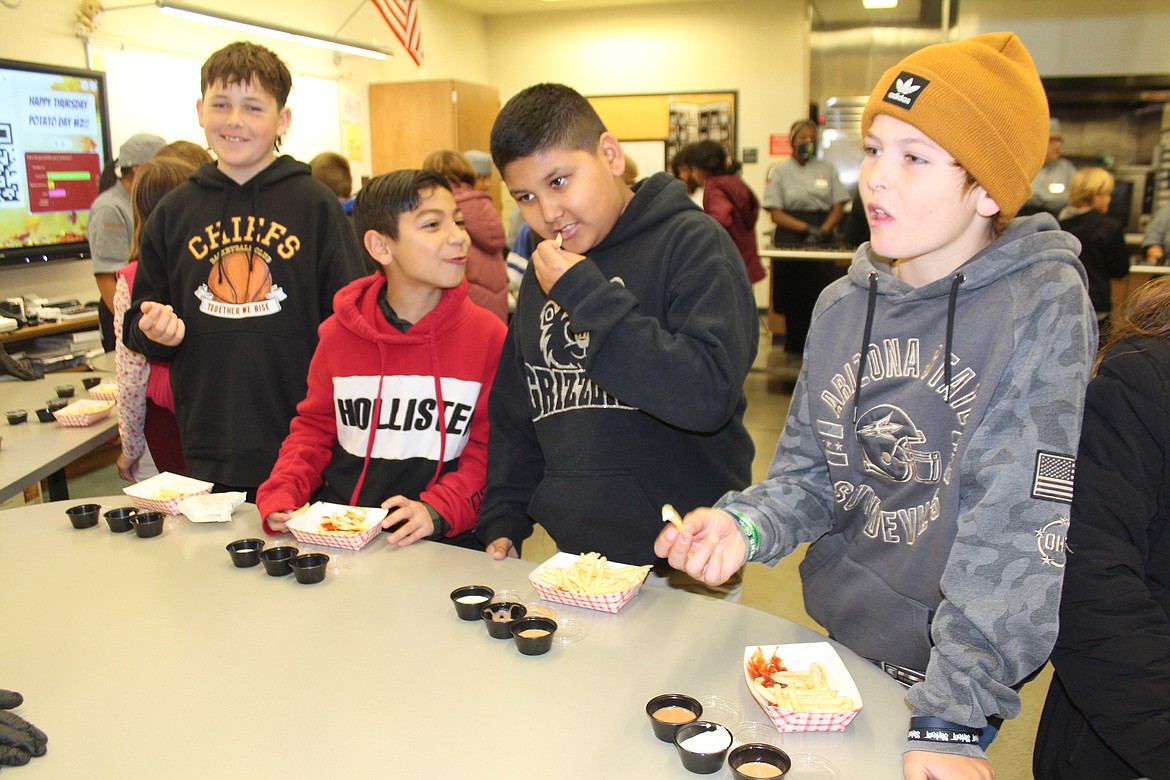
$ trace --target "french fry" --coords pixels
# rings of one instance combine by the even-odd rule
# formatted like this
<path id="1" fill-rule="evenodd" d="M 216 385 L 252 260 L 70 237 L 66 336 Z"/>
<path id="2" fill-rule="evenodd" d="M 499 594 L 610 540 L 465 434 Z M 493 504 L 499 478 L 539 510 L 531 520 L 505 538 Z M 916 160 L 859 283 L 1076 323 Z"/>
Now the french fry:
<path id="1" fill-rule="evenodd" d="M 671 522 L 681 533 L 683 529 L 683 521 L 681 516 L 671 503 L 663 504 L 662 511 L 662 516 L 663 522 Z"/>
<path id="2" fill-rule="evenodd" d="M 543 567 L 537 571 L 535 576 L 558 590 L 581 595 L 602 595 L 621 592 L 638 584 L 649 570 L 651 566 L 607 566 L 607 559 L 596 552 L 583 554 L 573 563 L 566 567 Z"/>
<path id="3" fill-rule="evenodd" d="M 757 693 L 765 700 L 782 709 L 791 711 L 821 713 L 844 712 L 855 708 L 855 701 L 829 686 L 826 671 L 820 663 L 813 662 L 807 670 L 787 670 L 777 656 L 766 662 L 760 654 L 751 661 L 752 684 Z"/>

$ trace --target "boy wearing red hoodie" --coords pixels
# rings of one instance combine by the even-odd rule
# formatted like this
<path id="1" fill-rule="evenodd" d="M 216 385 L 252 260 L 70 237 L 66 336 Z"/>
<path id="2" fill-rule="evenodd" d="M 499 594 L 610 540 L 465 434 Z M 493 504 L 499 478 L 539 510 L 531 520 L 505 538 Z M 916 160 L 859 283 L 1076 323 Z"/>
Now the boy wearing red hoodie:
<path id="1" fill-rule="evenodd" d="M 386 541 L 404 546 L 424 538 L 477 546 L 469 532 L 475 524 L 485 482 L 488 427 L 487 400 L 506 330 L 500 320 L 468 300 L 465 267 L 470 240 L 447 181 L 434 171 L 402 170 L 376 177 L 356 197 L 353 216 L 358 239 L 381 271 L 345 286 L 335 295 L 334 315 L 321 325 L 319 344 L 309 369 L 307 397 L 300 403 L 270 477 L 258 489 L 257 502 L 267 533 L 282 533 L 292 511 L 310 500 L 389 508 L 382 527 L 393 530 Z"/>

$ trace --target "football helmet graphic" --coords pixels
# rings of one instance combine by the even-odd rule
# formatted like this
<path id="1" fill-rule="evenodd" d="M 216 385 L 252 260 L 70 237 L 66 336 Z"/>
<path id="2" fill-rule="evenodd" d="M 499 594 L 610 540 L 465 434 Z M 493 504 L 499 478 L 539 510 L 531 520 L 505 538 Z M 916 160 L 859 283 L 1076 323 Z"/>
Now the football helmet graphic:
<path id="1" fill-rule="evenodd" d="M 940 481 L 942 470 L 942 459 L 939 451 L 918 451 L 914 446 L 926 444 L 926 436 L 903 410 L 889 404 L 881 404 L 870 409 L 859 417 L 856 427 L 856 434 L 860 445 L 865 472 L 882 476 L 894 482 L 904 483 L 912 480 L 921 483 L 934 483 Z"/>

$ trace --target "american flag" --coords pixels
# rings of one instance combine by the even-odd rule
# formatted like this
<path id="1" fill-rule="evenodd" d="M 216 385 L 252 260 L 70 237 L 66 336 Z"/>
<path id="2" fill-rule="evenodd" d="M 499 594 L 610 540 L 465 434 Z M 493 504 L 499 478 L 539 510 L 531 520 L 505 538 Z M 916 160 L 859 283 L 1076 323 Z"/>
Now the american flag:
<path id="1" fill-rule="evenodd" d="M 1070 503 L 1072 499 L 1075 468 L 1075 458 L 1038 450 L 1031 497 Z"/>
<path id="2" fill-rule="evenodd" d="M 421 41 L 421 32 L 418 17 L 418 0 L 370 0 L 376 7 L 391 30 L 417 65 L 421 65 L 424 57 Z"/>

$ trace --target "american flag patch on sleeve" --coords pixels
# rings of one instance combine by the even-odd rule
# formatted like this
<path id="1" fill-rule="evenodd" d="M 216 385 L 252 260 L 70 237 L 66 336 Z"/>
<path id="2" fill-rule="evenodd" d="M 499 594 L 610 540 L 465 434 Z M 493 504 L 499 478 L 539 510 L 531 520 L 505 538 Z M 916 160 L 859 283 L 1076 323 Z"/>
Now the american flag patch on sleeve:
<path id="1" fill-rule="evenodd" d="M 1071 456 L 1039 451 L 1038 450 L 1031 494 L 1032 498 L 1068 503 L 1072 501 L 1075 469 L 1075 458 Z"/>

